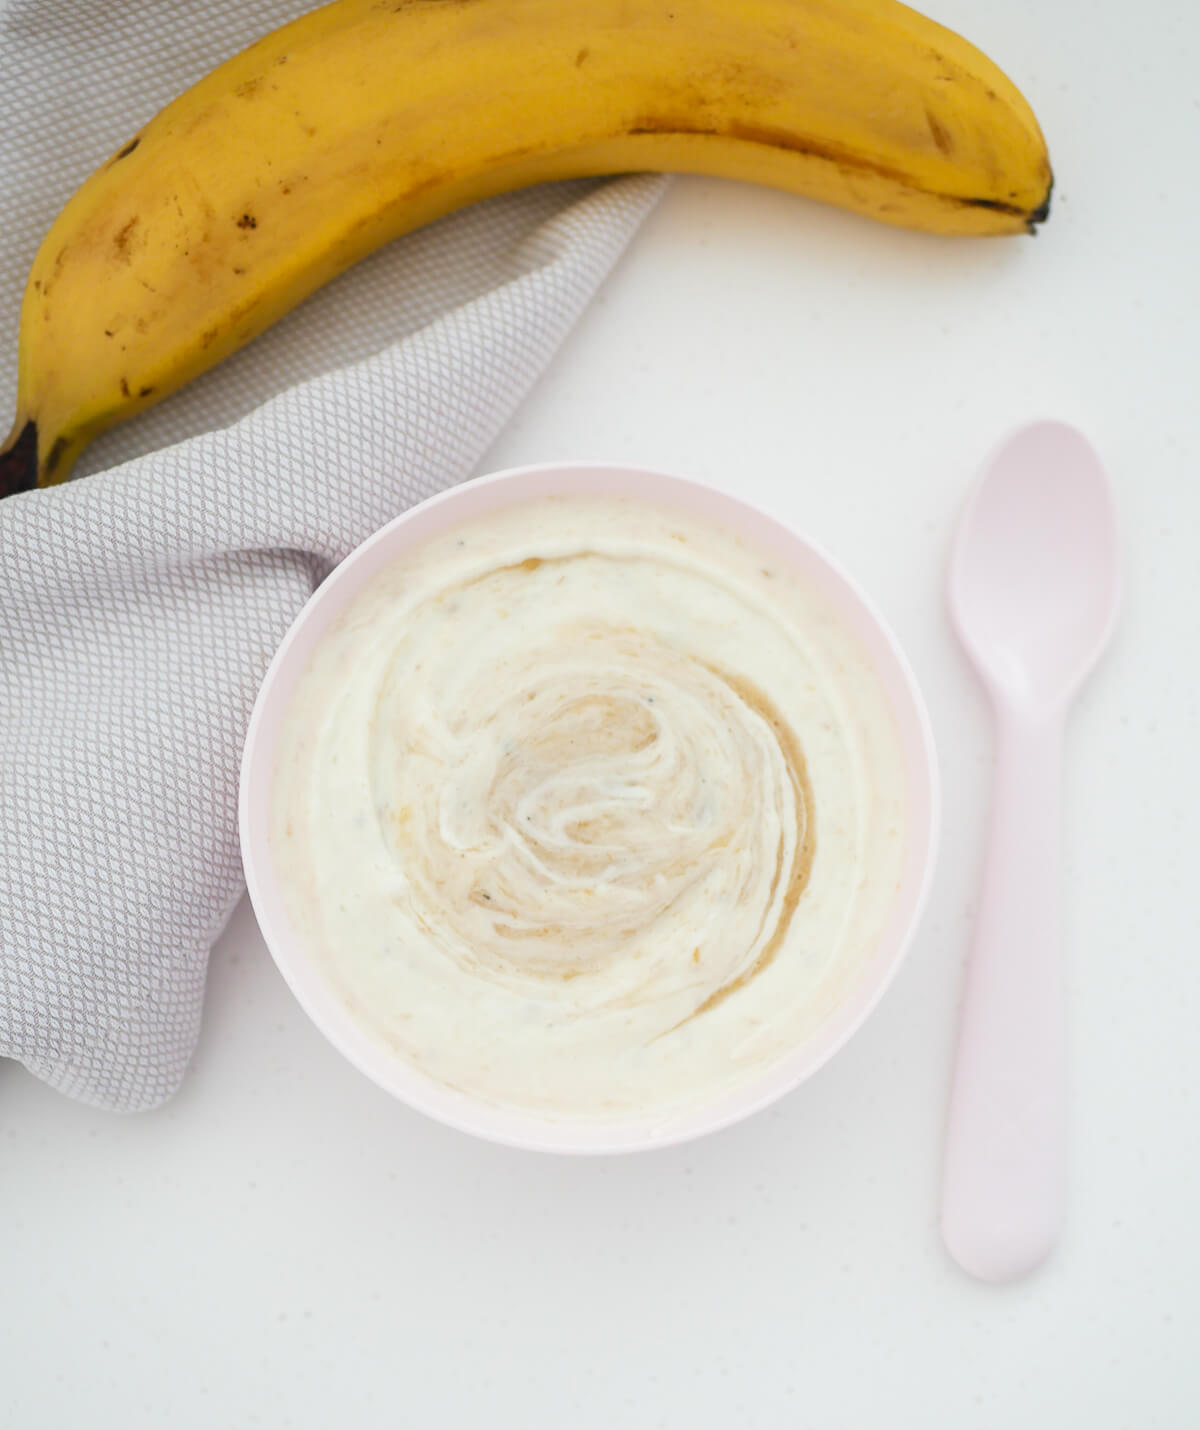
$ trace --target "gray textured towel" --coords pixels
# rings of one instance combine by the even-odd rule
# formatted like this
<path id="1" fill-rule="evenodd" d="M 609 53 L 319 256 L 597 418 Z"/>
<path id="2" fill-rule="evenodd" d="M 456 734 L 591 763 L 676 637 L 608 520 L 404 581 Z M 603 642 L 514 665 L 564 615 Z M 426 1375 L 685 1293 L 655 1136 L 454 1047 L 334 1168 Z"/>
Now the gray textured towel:
<path id="1" fill-rule="evenodd" d="M 79 466 L 87 480 L 0 501 L 0 1051 L 65 1093 L 113 1110 L 149 1108 L 176 1090 L 197 1036 L 208 951 L 243 889 L 234 815 L 238 757 L 251 704 L 268 660 L 299 606 L 330 567 L 387 518 L 467 474 L 550 357 L 664 185 L 655 177 L 562 185 L 492 201 L 392 245 L 334 284 L 256 343 L 174 399 L 96 444 Z M 130 0 L 118 10 L 86 0 L 9 0 L 0 14 L 0 352 L 0 400 L 12 408 L 19 295 L 39 240 L 70 191 L 154 111 L 223 58 L 299 11 L 293 0 Z"/>

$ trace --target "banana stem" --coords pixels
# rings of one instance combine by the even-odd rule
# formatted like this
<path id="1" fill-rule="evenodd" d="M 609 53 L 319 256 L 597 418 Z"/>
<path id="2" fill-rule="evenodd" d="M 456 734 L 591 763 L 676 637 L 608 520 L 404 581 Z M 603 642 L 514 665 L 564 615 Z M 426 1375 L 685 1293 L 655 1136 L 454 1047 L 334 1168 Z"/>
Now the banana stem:
<path id="1" fill-rule="evenodd" d="M 37 453 L 37 431 L 35 422 L 28 420 L 0 453 L 0 498 L 32 490 L 36 487 L 38 474 Z"/>

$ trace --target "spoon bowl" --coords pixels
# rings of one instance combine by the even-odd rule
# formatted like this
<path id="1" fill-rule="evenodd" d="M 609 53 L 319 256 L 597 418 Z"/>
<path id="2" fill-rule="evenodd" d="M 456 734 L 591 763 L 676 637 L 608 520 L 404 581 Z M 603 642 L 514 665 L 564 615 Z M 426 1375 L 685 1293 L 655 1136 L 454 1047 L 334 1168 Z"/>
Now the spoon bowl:
<path id="1" fill-rule="evenodd" d="M 1116 519 L 1110 489 L 1096 451 L 1074 427 L 1048 420 L 1024 428 L 1000 450 L 965 510 L 958 531 L 950 573 L 950 610 L 959 636 L 992 694 L 1045 714 L 1069 702 L 1106 647 L 1118 606 Z"/>

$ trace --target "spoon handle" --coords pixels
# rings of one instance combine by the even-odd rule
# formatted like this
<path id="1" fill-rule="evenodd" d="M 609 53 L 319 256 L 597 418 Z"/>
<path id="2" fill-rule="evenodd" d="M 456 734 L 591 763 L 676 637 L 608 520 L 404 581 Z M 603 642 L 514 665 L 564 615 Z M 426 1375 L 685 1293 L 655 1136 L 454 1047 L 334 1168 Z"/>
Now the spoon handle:
<path id="1" fill-rule="evenodd" d="M 969 955 L 950 1107 L 944 1168 L 942 1230 L 949 1251 L 965 1270 L 989 1282 L 1016 1279 L 1041 1263 L 1056 1243 L 1065 1211 L 1066 1155 L 1066 1036 L 1060 905 L 1062 721 L 1035 722 L 998 706 L 994 805 L 973 945 Z"/>

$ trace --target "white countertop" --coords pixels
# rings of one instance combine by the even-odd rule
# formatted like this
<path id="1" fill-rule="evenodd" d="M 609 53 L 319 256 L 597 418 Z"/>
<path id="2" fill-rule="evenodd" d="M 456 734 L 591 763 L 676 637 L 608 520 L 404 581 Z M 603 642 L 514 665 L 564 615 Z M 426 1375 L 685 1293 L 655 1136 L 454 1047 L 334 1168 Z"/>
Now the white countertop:
<path id="1" fill-rule="evenodd" d="M 122 1120 L 70 1104 L 11 1065 L 0 1074 L 0 1426 L 260 1426 L 649 1427 L 1069 1427 L 1183 1430 L 1199 1424 L 1200 970 L 1195 914 L 1200 822 L 1200 560 L 1200 275 L 1200 11 L 1165 0 L 1139 5 L 940 0 L 935 13 L 989 51 L 1021 84 L 1043 120 L 1059 180 L 1054 216 L 1037 240 L 947 242 L 890 230 L 789 197 L 706 180 L 679 181 L 483 467 L 565 457 L 620 458 L 694 474 L 747 496 L 812 534 L 862 578 L 905 642 L 931 704 L 945 778 L 945 842 L 931 907 L 905 969 L 868 1025 L 817 1078 L 753 1121 L 694 1145 L 614 1161 L 553 1159 L 473 1142 L 395 1104 L 344 1063 L 306 1020 L 273 967 L 244 904 L 215 951 L 203 1040 L 183 1091 L 162 1111 Z M 939 1152 L 960 975 L 981 851 L 990 757 L 987 710 L 944 621 L 941 588 L 948 531 L 967 485 L 994 442 L 1017 422 L 1047 414 L 1075 421 L 1093 437 L 1115 478 L 1127 556 L 1127 602 L 1114 648 L 1082 699 L 1070 734 L 1067 831 L 1073 1099 L 1071 1211 L 1061 1251 L 1037 1276 L 1005 1290 L 976 1285 L 949 1262 L 936 1231 Z"/>

